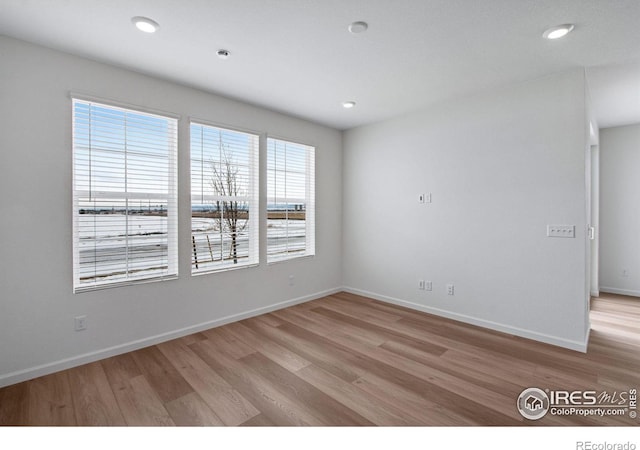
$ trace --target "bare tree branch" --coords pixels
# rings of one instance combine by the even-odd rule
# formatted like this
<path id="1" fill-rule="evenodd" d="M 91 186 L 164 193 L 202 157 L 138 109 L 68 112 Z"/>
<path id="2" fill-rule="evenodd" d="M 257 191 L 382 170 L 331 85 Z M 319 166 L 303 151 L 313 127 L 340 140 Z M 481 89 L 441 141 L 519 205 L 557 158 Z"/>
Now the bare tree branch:
<path id="1" fill-rule="evenodd" d="M 229 258 L 233 260 L 236 265 L 238 261 L 238 235 L 244 231 L 248 225 L 248 218 L 241 218 L 241 211 L 246 211 L 246 203 L 228 199 L 239 196 L 241 191 L 238 179 L 239 168 L 227 151 L 224 144 L 221 143 L 221 161 L 211 161 L 211 165 L 213 174 L 210 183 L 216 195 L 226 197 L 225 199 L 216 201 L 216 206 L 218 214 L 217 220 L 220 231 L 224 234 L 225 228 L 230 236 L 231 242 L 229 253 Z"/>

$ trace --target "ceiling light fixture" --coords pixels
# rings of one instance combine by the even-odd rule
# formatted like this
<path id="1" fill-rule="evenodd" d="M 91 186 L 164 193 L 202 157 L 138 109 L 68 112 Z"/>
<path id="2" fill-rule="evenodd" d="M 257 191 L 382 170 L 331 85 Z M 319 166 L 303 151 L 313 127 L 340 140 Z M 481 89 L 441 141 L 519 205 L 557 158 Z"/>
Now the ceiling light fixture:
<path id="1" fill-rule="evenodd" d="M 345 109 L 350 109 L 354 107 L 355 107 L 356 103 L 353 101 L 345 101 L 347 102 L 343 102 L 342 105 Z"/>
<path id="2" fill-rule="evenodd" d="M 132 23 L 141 31 L 148 33 L 152 33 L 156 32 L 159 28 L 159 24 L 151 19 L 144 17 L 140 16 L 136 16 L 131 19 Z"/>
<path id="3" fill-rule="evenodd" d="M 365 32 L 368 28 L 368 24 L 366 22 L 362 21 L 357 21 L 352 23 L 348 26 L 348 28 L 349 32 L 353 34 L 357 34 Z"/>
<path id="4" fill-rule="evenodd" d="M 220 59 L 228 59 L 230 55 L 230 53 L 229 51 L 224 49 L 221 49 L 217 51 L 217 54 Z"/>
<path id="5" fill-rule="evenodd" d="M 552 40 L 561 38 L 565 36 L 574 29 L 574 24 L 564 24 L 562 25 L 556 26 L 548 29 L 543 33 L 543 37 L 546 39 Z"/>

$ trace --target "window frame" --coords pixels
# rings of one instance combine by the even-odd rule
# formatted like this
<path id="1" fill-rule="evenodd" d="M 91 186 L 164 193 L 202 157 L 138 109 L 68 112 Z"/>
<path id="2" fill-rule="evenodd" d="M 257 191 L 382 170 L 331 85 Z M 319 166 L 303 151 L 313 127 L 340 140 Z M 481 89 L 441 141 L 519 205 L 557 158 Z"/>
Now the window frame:
<path id="1" fill-rule="evenodd" d="M 178 226 L 179 217 L 178 204 L 178 143 L 180 116 L 175 114 L 103 98 L 70 92 L 71 106 L 72 209 L 73 277 L 73 293 L 80 293 L 125 286 L 178 279 L 179 275 Z M 88 191 L 79 189 L 79 141 L 76 122 L 79 118 L 76 113 L 76 107 L 78 103 L 87 105 L 89 109 L 95 106 L 118 112 L 165 120 L 167 125 L 166 136 L 168 146 L 166 158 L 166 195 L 150 192 L 128 192 L 127 188 L 123 191 Z M 125 203 L 127 228 L 130 208 L 128 202 L 131 200 L 138 201 L 142 198 L 152 200 L 159 200 L 159 204 L 167 204 L 166 235 L 163 239 L 166 243 L 166 268 L 162 273 L 128 277 L 128 266 L 132 258 L 128 256 L 128 251 L 125 251 L 127 277 L 113 280 L 95 280 L 89 283 L 82 283 L 80 273 L 80 217 L 82 208 L 80 204 L 82 197 L 87 201 L 96 200 L 101 198 L 121 201 Z M 126 149 L 122 152 L 124 159 L 130 158 Z M 126 233 L 127 249 L 130 235 L 128 229 Z M 149 172 L 149 176 L 157 174 Z M 92 124 L 87 125 L 91 130 Z M 126 130 L 131 129 L 125 125 Z"/>
<path id="2" fill-rule="evenodd" d="M 300 141 L 267 134 L 265 141 L 265 188 L 265 194 L 266 200 L 264 226 L 266 231 L 265 257 L 268 265 L 284 263 L 290 261 L 298 260 L 304 258 L 310 258 L 316 256 L 316 197 L 315 174 L 317 146 Z M 269 167 L 270 153 L 270 141 L 274 141 L 282 143 L 305 148 L 305 194 L 304 199 L 305 205 L 305 248 L 304 253 L 298 254 L 293 253 L 283 257 L 273 258 L 269 250 L 269 205 L 272 201 L 278 199 L 277 195 L 274 197 L 270 196 L 270 187 L 269 183 L 270 173 Z M 290 199 L 297 198 L 286 194 L 284 200 L 287 204 Z"/>
<path id="3" fill-rule="evenodd" d="M 189 136 L 188 142 L 189 148 L 189 218 L 190 228 L 189 232 L 190 238 L 190 270 L 191 276 L 198 276 L 256 267 L 260 265 L 260 183 L 261 175 L 260 171 L 261 133 L 251 130 L 210 121 L 190 116 L 188 124 Z M 249 213 L 248 218 L 249 258 L 246 263 L 227 264 L 205 269 L 194 269 L 194 259 L 193 208 L 194 203 L 193 192 L 193 164 L 192 129 L 193 125 L 210 128 L 224 132 L 243 134 L 255 140 L 248 150 L 249 156 L 248 168 L 249 186 L 249 191 L 246 196 L 225 196 L 213 194 L 207 196 L 212 201 L 216 201 L 216 196 L 221 200 L 230 200 L 234 197 L 241 198 L 248 203 Z"/>

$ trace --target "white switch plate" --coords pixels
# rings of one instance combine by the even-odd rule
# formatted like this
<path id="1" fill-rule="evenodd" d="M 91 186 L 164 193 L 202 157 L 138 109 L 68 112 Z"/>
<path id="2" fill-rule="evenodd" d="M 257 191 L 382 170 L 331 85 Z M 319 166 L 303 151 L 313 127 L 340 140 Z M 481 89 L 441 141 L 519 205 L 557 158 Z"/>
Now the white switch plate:
<path id="1" fill-rule="evenodd" d="M 425 281 L 425 290 L 430 291 L 432 291 L 432 281 Z"/>
<path id="2" fill-rule="evenodd" d="M 87 317 L 88 316 L 84 315 L 82 316 L 78 316 L 74 318 L 74 327 L 75 331 L 82 331 L 86 329 L 87 327 Z"/>
<path id="3" fill-rule="evenodd" d="M 547 225 L 547 236 L 550 237 L 573 238 L 575 238 L 575 225 Z"/>
<path id="4" fill-rule="evenodd" d="M 432 201 L 432 195 L 431 193 L 427 193 L 425 197 L 425 202 L 427 203 L 431 203 Z"/>

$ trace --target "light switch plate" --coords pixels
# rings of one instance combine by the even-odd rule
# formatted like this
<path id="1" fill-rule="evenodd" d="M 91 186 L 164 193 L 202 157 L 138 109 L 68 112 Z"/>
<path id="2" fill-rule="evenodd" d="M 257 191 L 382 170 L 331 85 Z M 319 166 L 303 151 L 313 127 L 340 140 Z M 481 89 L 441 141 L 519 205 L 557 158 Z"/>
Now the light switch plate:
<path id="1" fill-rule="evenodd" d="M 575 225 L 547 225 L 547 236 L 550 237 L 573 238 L 575 238 Z"/>

